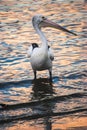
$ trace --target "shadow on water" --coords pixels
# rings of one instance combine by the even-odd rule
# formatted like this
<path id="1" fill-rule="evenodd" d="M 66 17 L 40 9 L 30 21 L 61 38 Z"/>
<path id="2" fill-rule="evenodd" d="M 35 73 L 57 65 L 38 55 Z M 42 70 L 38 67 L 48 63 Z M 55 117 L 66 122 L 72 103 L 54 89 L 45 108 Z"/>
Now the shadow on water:
<path id="1" fill-rule="evenodd" d="M 6 89 L 6 92 L 7 90 L 8 92 L 10 88 L 14 88 L 15 86 L 15 88 L 20 87 L 20 88 L 24 86 L 25 86 L 25 90 L 27 88 L 31 88 L 30 92 L 31 98 L 32 99 L 28 102 L 26 102 L 26 101 L 22 103 L 22 100 L 21 103 L 14 104 L 10 104 L 9 102 L 9 104 L 5 104 L 1 103 L 0 104 L 2 107 L 1 109 L 0 107 L 0 110 L 4 110 L 2 109 L 6 108 L 5 110 L 15 109 L 25 107 L 29 107 L 29 105 L 37 105 L 42 102 L 46 100 L 47 100 L 51 99 L 47 97 L 53 97 L 53 93 L 54 95 L 55 93 L 53 90 L 53 86 L 52 82 L 48 81 L 50 80 L 45 78 L 42 79 L 41 77 L 40 79 L 32 80 L 16 81 L 10 82 L 0 83 L 0 88 L 1 90 Z M 8 90 L 7 89 L 8 87 Z"/>
<path id="2" fill-rule="evenodd" d="M 17 82 L 13 82 L 13 83 L 15 86 L 21 84 L 19 85 L 28 84 L 30 87 L 31 85 L 31 90 L 30 94 L 31 96 L 31 100 L 29 102 L 14 104 L 10 104 L 6 105 L 3 109 L 0 109 L 0 110 L 2 113 L 6 112 L 5 118 L 4 119 L 4 114 L 2 114 L 3 118 L 0 120 L 0 124 L 11 123 L 11 122 L 24 120 L 25 121 L 33 120 L 38 119 L 36 120 L 41 119 L 43 121 L 44 127 L 45 130 L 52 130 L 52 122 L 51 118 L 57 116 L 55 117 L 60 117 L 70 115 L 81 112 L 83 112 L 87 111 L 87 108 L 83 107 L 84 108 L 76 108 L 71 110 L 69 109 L 65 110 L 67 111 L 61 109 L 61 111 L 57 110 L 59 109 L 57 108 L 56 107 L 57 102 L 59 107 L 59 104 L 65 102 L 65 103 L 69 100 L 85 97 L 86 95 L 83 93 L 76 93 L 64 95 L 58 95 L 54 96 L 55 94 L 54 87 L 54 83 L 50 82 L 48 79 L 44 78 L 39 78 L 41 79 L 33 80 L 29 80 Z M 17 111 L 21 111 L 23 108 L 23 112 L 21 114 L 17 115 Z M 55 77 L 52 79 L 58 81 L 58 77 Z M 11 113 L 12 110 L 14 114 L 15 112 L 15 117 L 14 115 L 10 115 Z M 30 108 L 32 112 L 27 113 Z M 27 112 L 25 115 L 24 112 L 24 108 Z M 10 81 L 9 86 L 13 84 Z M 6 84 L 3 83 L 4 87 L 5 87 Z M 9 113 L 10 116 L 9 117 L 7 113 Z"/>
<path id="3" fill-rule="evenodd" d="M 33 83 L 32 91 L 33 89 L 32 97 L 33 101 L 35 98 L 38 102 L 39 106 L 37 106 L 37 110 L 40 110 L 39 114 L 33 117 L 35 118 L 33 119 L 37 118 L 35 119 L 41 118 L 43 119 L 44 129 L 45 130 L 52 130 L 52 124 L 53 126 L 52 117 L 58 116 L 61 117 L 62 115 L 62 118 L 65 114 L 65 116 L 70 115 L 81 112 L 87 111 L 87 108 L 78 108 L 74 110 L 75 109 L 64 111 L 59 112 L 57 109 L 57 112 L 53 111 L 57 108 L 55 108 L 57 102 L 62 102 L 67 100 L 71 98 L 71 99 L 74 98 L 80 98 L 86 96 L 86 94 L 82 93 L 76 93 L 68 95 L 56 96 L 54 96 L 55 92 L 53 88 L 54 88 L 54 84 L 47 79 L 45 78 L 42 78 L 35 80 L 31 83 Z M 54 81 L 58 81 L 59 79 L 58 77 L 54 77 L 53 79 Z M 32 106 L 32 109 L 34 112 L 33 108 Z"/>
<path id="4" fill-rule="evenodd" d="M 33 82 L 33 89 L 32 87 L 33 93 L 32 98 L 33 98 L 37 100 L 46 99 L 47 99 L 47 96 L 52 96 L 54 92 L 53 90 L 53 86 L 52 81 L 51 83 L 48 79 L 42 78 L 44 79 L 41 78 L 39 79 L 38 79 L 34 81 Z M 53 111 L 54 105 L 50 103 L 46 100 L 45 101 L 45 103 L 44 101 L 42 105 L 43 107 L 43 114 L 49 113 L 53 113 Z M 52 130 L 52 123 L 49 115 L 45 117 L 43 117 L 43 125 L 44 123 L 45 130 Z"/>
<path id="5" fill-rule="evenodd" d="M 53 86 L 52 81 L 51 83 L 48 79 L 44 78 L 42 79 L 41 77 L 40 79 L 34 80 L 32 81 L 27 81 L 29 83 L 30 82 L 32 85 L 32 91 L 31 96 L 32 94 L 31 101 L 31 102 L 16 104 L 10 105 L 9 103 L 8 105 L 4 104 L 2 105 L 5 106 L 1 109 L 0 110 L 3 111 L 3 110 L 6 111 L 14 110 L 19 109 L 24 107 L 28 107 L 26 108 L 30 107 L 31 108 L 33 112 L 37 110 L 38 111 L 37 114 L 27 115 L 29 116 L 24 116 L 20 117 L 22 116 L 16 117 L 17 116 L 9 118 L 8 118 L 0 121 L 0 124 L 4 123 L 8 123 L 12 121 L 21 120 L 29 120 L 34 119 L 43 118 L 43 122 L 45 129 L 46 130 L 52 130 L 52 124 L 50 118 L 51 114 L 52 116 L 54 106 L 52 102 L 52 105 L 50 101 L 49 103 L 49 97 L 52 97 L 54 93 L 53 88 Z M 19 82 L 17 82 L 13 83 L 13 84 L 17 84 L 15 85 L 19 84 Z M 3 83 L 2 86 L 4 85 L 4 88 L 7 83 Z M 25 81 L 20 81 L 20 83 L 25 83 L 23 82 L 27 82 Z M 10 82 L 7 84 L 12 85 L 12 83 L 12 82 Z"/>
<path id="6" fill-rule="evenodd" d="M 33 98 L 37 99 L 41 98 L 39 99 L 44 98 L 46 97 L 44 96 L 51 95 L 54 93 L 53 90 L 53 86 L 52 81 L 51 83 L 48 79 L 42 78 L 44 79 L 41 78 L 39 79 L 38 79 L 34 81 L 33 82 L 33 89 L 32 87 L 33 93 Z"/>
<path id="7" fill-rule="evenodd" d="M 52 130 L 52 124 L 50 118 L 51 115 L 52 117 L 53 111 L 54 106 L 53 103 L 49 102 L 49 99 L 48 98 L 53 96 L 54 93 L 53 88 L 53 84 L 47 79 L 46 78 L 42 79 L 41 78 L 39 79 L 31 81 L 26 81 L 29 83 L 30 82 L 32 85 L 31 100 L 32 101 L 18 104 L 12 104 L 14 105 L 8 104 L 9 105 L 3 104 L 3 107 L 4 105 L 3 109 L 0 109 L 1 112 L 5 112 L 5 110 L 7 114 L 10 111 L 14 111 L 15 115 L 15 116 L 11 115 L 11 117 L 6 116 L 5 120 L 3 116 L 2 121 L 0 118 L 0 124 L 10 123 L 11 122 L 20 120 L 24 120 L 29 121 L 29 120 L 42 118 L 43 120 L 43 122 L 45 130 Z M 16 115 L 15 111 L 17 110 L 19 111 L 20 109 L 20 112 L 22 108 L 27 108 L 25 109 L 31 108 L 33 112 L 34 113 L 30 115 L 29 116 L 27 112 L 27 115 L 24 115 L 20 116 L 22 115 L 17 116 Z M 23 81 L 21 82 L 20 80 L 20 83 L 16 82 L 15 81 L 16 86 L 17 84 L 24 83 Z M 10 82 L 9 85 L 12 85 L 12 82 Z M 4 86 L 4 88 L 6 84 L 3 83 Z M 0 105 L 2 105 L 1 103 Z"/>

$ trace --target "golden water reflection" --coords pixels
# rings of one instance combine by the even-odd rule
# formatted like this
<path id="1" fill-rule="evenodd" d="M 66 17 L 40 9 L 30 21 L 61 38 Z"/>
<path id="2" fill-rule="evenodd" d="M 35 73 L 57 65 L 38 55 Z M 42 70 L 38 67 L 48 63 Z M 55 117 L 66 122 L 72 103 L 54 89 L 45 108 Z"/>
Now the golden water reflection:
<path id="1" fill-rule="evenodd" d="M 72 130 L 70 129 L 77 130 L 77 129 L 86 130 L 87 128 L 86 124 L 87 120 L 87 117 L 83 117 L 77 118 L 78 117 L 74 118 L 66 117 L 67 118 L 57 119 L 56 119 L 54 123 L 51 124 L 51 120 L 49 123 L 47 120 L 49 127 L 48 125 L 48 129 L 46 129 L 46 125 L 45 127 L 46 123 L 45 125 L 42 125 L 42 121 L 41 122 L 41 124 L 37 124 L 39 123 L 37 122 L 41 120 L 43 119 L 39 119 L 38 121 L 37 120 L 33 121 L 31 121 L 24 123 L 26 122 L 19 123 L 19 124 L 15 126 L 15 125 L 12 127 L 5 129 L 8 130 L 17 130 L 18 129 L 23 130 L 59 130 L 57 129 L 62 130 Z M 43 120 L 45 122 L 43 124 L 46 122 L 46 119 Z M 33 124 L 34 123 L 34 125 L 30 125 Z"/>
<path id="2" fill-rule="evenodd" d="M 23 0 L 16 1 L 12 0 L 1 0 L 0 5 L 3 7 L 0 11 L 0 19 L 1 25 L 0 40 L 5 42 L 9 45 L 13 47 L 11 52 L 6 52 L 5 48 L 0 48 L 0 53 L 4 59 L 6 56 L 6 60 L 10 58 L 9 55 L 13 57 L 22 57 L 19 55 L 23 55 L 23 59 L 22 59 L 17 63 L 15 59 L 13 61 L 15 62 L 10 62 L 2 61 L 2 67 L 0 70 L 0 80 L 1 82 L 5 82 L 13 80 L 26 79 L 32 79 L 33 77 L 33 72 L 29 62 L 29 60 L 26 55 L 26 53 L 28 46 L 32 44 L 30 43 L 37 42 L 38 44 L 42 44 L 38 36 L 32 26 L 31 20 L 32 16 L 38 13 L 42 14 L 46 16 L 50 19 L 62 25 L 71 30 L 75 31 L 78 35 L 77 37 L 64 33 L 54 29 L 50 29 L 48 28 L 43 30 L 46 34 L 49 44 L 52 44 L 52 47 L 54 50 L 55 59 L 53 63 L 53 76 L 59 76 L 62 80 L 62 78 L 66 73 L 82 71 L 84 74 L 84 68 L 86 68 L 85 62 L 78 65 L 78 61 L 81 60 L 86 59 L 87 55 L 87 49 L 85 45 L 87 41 L 86 36 L 86 29 L 87 25 L 86 21 L 87 17 L 86 12 L 87 8 L 87 4 L 84 5 L 84 2 L 81 0 L 79 0 L 72 2 L 57 0 L 54 1 L 50 0 Z M 66 129 L 76 129 L 76 130 L 80 128 L 85 129 L 87 129 L 87 117 L 75 117 L 77 118 L 70 116 L 72 117 L 64 117 L 60 119 L 58 118 L 52 120 L 47 118 L 30 121 L 18 122 L 12 126 L 6 127 L 6 130 L 18 130 L 16 129 L 23 130 L 42 130 L 47 129 L 47 125 L 48 123 L 49 130 Z M 38 92 L 36 96 L 34 92 L 35 91 L 36 91 L 34 86 L 33 85 L 34 89 L 28 88 L 13 88 L 10 90 L 10 94 L 15 96 L 11 96 L 11 99 L 16 100 L 20 102 L 23 101 L 23 102 L 27 101 L 31 99 L 31 95 L 30 94 L 32 93 L 34 100 L 39 94 Z M 71 93 L 78 92 L 81 90 L 75 89 L 66 89 L 61 87 L 56 90 L 54 86 L 53 90 L 54 89 L 58 95 L 70 94 Z M 75 80 L 71 79 L 66 82 L 59 80 L 57 86 L 59 85 L 72 86 L 74 83 L 74 86 L 79 88 L 81 86 L 79 85 L 75 86 L 76 83 L 80 83 L 82 79 L 77 79 Z M 46 71 L 42 72 L 38 72 L 38 78 L 41 77 L 45 78 L 48 77 L 48 73 L 49 72 Z M 79 105 L 74 103 L 76 102 L 72 102 L 69 107 L 71 107 L 77 105 Z M 4 96 L 0 94 L 0 96 L 1 101 Z M 86 78 L 83 78 L 84 82 L 87 81 Z M 21 96 L 16 96 L 14 95 L 18 94 Z M 83 99 L 82 97 L 81 103 L 83 103 Z M 21 49 L 16 47 L 18 47 L 21 46 Z M 41 122 L 41 124 L 38 123 Z M 49 109 L 50 111 L 50 106 Z"/>

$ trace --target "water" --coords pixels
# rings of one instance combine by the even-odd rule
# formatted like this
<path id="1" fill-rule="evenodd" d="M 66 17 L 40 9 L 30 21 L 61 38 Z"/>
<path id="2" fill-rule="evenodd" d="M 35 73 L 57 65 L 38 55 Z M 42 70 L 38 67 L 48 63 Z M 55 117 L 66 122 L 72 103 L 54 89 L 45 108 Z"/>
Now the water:
<path id="1" fill-rule="evenodd" d="M 0 16 L 1 20 L 0 24 L 1 28 L 0 27 L 1 32 L 0 36 L 0 104 L 4 103 L 4 104 L 8 105 L 3 109 L 0 105 L 0 130 L 36 130 L 34 129 L 41 130 L 62 130 L 60 129 L 86 130 L 87 128 L 87 77 L 87 53 L 87 27 L 86 20 L 87 10 L 87 5 L 84 1 L 80 0 L 75 1 L 73 0 L 65 1 L 67 0 L 44 0 L 46 1 L 29 0 L 21 1 L 23 0 L 15 1 L 12 0 L 8 1 L 2 0 L 0 3 Z M 29 45 L 34 42 L 40 44 L 41 42 L 38 36 L 35 32 L 32 26 L 31 21 L 32 16 L 39 13 L 46 16 L 50 19 L 62 25 L 78 34 L 78 36 L 74 36 L 51 28 L 43 29 L 45 33 L 49 43 L 54 51 L 55 58 L 53 64 L 53 75 L 52 84 L 48 79 L 48 72 L 46 71 L 38 72 L 38 79 L 35 81 L 33 81 L 33 72 L 31 68 L 29 59 L 27 56 L 26 52 Z"/>

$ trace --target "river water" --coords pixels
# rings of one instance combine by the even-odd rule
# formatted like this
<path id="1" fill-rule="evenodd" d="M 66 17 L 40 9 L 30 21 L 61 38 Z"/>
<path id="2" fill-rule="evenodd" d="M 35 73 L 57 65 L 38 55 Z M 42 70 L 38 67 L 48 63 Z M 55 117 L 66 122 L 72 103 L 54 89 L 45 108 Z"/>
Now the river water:
<path id="1" fill-rule="evenodd" d="M 53 130 L 87 130 L 87 69 L 87 2 L 82 0 L 23 0 L 1 0 L 0 3 L 0 104 L 6 104 L 4 108 L 0 105 L 0 130 Z M 33 73 L 32 69 L 30 65 L 30 60 L 27 56 L 27 48 L 34 42 L 41 44 L 41 42 L 38 36 L 32 26 L 31 19 L 36 14 L 42 14 L 48 18 L 70 30 L 71 30 L 79 36 L 74 36 L 70 34 L 66 33 L 50 28 L 43 29 L 46 36 L 49 44 L 53 49 L 55 58 L 53 64 L 53 78 L 51 83 L 48 78 L 49 76 L 47 71 L 38 72 L 38 77 L 36 81 L 33 80 Z"/>

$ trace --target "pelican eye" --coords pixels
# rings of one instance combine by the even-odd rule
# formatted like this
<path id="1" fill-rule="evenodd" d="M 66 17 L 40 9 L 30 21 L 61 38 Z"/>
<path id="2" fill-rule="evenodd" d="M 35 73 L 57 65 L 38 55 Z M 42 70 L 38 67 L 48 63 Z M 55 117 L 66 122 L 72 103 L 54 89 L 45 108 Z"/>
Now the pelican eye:
<path id="1" fill-rule="evenodd" d="M 47 18 L 43 16 L 42 15 L 42 19 L 45 20 Z"/>

